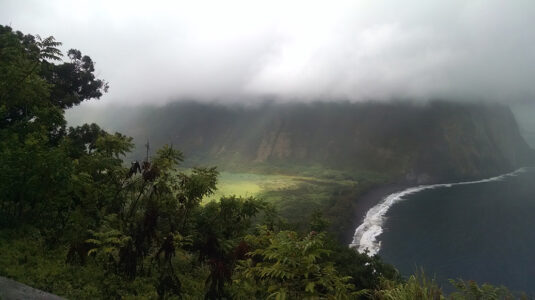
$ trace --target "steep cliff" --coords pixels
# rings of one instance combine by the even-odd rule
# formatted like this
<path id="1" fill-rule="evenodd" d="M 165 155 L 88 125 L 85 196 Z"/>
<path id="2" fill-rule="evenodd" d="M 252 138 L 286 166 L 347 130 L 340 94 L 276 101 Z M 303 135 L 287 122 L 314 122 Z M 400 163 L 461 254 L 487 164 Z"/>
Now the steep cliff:
<path id="1" fill-rule="evenodd" d="M 350 103 L 346 102 L 302 104 L 265 104 L 245 107 L 241 106 L 206 104 L 191 102 L 178 102 L 159 108 L 140 108 L 120 117 L 124 121 L 107 126 L 135 137 L 138 144 L 143 144 L 148 137 L 154 147 L 165 143 L 172 144 L 184 151 L 187 157 L 203 164 L 214 163 L 226 169 L 249 167 L 268 164 L 275 165 L 316 165 L 343 170 L 359 169 L 385 173 L 392 177 L 418 183 L 490 176 L 533 163 L 533 152 L 520 135 L 515 119 L 509 108 L 501 105 L 477 104 L 458 104 L 447 102 L 433 102 L 426 104 L 388 103 Z"/>

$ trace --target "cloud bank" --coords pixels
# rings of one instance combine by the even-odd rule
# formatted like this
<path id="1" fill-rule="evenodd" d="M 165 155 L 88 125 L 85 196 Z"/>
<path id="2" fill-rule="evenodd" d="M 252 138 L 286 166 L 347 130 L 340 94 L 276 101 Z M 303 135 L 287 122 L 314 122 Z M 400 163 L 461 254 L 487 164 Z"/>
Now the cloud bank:
<path id="1" fill-rule="evenodd" d="M 102 98 L 108 103 L 162 103 L 181 98 L 210 99 L 247 99 L 266 96 L 285 99 L 348 99 L 353 101 L 400 98 L 418 99 L 441 98 L 499 101 L 529 101 L 535 98 L 535 2 L 486 0 L 458 1 L 394 1 L 277 1 L 218 0 L 182 1 L 36 1 L 4 0 L 0 5 L 0 22 L 27 33 L 54 36 L 64 44 L 64 49 L 76 48 L 96 60 L 97 74 L 110 82 L 110 92 Z"/>

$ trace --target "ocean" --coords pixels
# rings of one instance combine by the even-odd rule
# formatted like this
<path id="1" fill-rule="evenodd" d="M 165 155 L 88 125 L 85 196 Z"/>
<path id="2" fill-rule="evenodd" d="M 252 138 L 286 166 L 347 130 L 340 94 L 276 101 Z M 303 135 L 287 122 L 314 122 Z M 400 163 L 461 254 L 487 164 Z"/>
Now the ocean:
<path id="1" fill-rule="evenodd" d="M 367 250 L 372 254 L 378 253 L 385 261 L 392 264 L 405 275 L 413 274 L 416 270 L 423 268 L 426 274 L 434 277 L 448 291 L 450 286 L 447 280 L 459 278 L 497 285 L 504 285 L 514 291 L 524 291 L 535 295 L 535 168 L 524 168 L 508 174 L 478 181 L 421 186 L 407 189 L 390 195 L 368 211 L 363 223 L 357 228 L 352 245 L 361 251 Z"/>

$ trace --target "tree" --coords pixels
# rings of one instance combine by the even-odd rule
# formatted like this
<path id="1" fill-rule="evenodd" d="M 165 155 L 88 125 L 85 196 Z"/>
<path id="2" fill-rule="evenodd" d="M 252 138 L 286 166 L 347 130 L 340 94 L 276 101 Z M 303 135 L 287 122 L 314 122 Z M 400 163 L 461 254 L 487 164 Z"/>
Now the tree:
<path id="1" fill-rule="evenodd" d="M 94 63 L 90 57 L 86 55 L 82 55 L 81 51 L 74 49 L 70 49 L 67 54 L 71 62 L 65 62 L 61 64 L 53 64 L 45 61 L 42 66 L 42 75 L 47 81 L 53 85 L 50 92 L 52 100 L 55 106 L 65 109 L 77 105 L 85 100 L 92 99 L 99 99 L 109 88 L 108 83 L 100 79 L 97 79 L 93 73 L 95 71 L 94 67 Z"/>
<path id="2" fill-rule="evenodd" d="M 207 291 L 205 296 L 209 299 L 215 299 L 228 298 L 230 295 L 228 290 L 237 260 L 244 259 L 249 247 L 247 243 L 244 239 L 247 232 L 250 228 L 253 220 L 265 207 L 265 203 L 253 198 L 247 198 L 245 199 L 232 196 L 221 198 L 218 202 L 212 201 L 196 211 L 194 218 L 194 238 L 193 249 L 198 251 L 200 260 L 207 263 L 210 269 L 210 273 L 206 281 Z"/>
<path id="3" fill-rule="evenodd" d="M 59 224 L 64 225 L 65 215 L 73 208 L 70 197 L 73 186 L 73 170 L 76 164 L 65 150 L 66 123 L 63 113 L 63 109 L 88 99 L 100 97 L 108 87 L 103 81 L 95 78 L 93 74 L 94 68 L 91 59 L 74 50 L 69 52 L 72 61 L 68 63 L 58 63 L 63 55 L 57 47 L 61 44 L 52 37 L 42 38 L 38 36 L 25 35 L 6 26 L 0 26 L 0 163 L 4 169 L 0 176 L 0 219 L 1 225 L 8 225 L 26 221 L 38 216 L 45 228 Z M 66 101 L 63 94 L 70 94 L 74 100 Z M 57 71 L 68 66 L 72 66 L 69 72 Z M 66 89 L 62 95 L 58 91 L 62 89 Z M 69 84 L 69 89 L 61 84 Z M 81 79 L 74 82 L 72 78 Z"/>

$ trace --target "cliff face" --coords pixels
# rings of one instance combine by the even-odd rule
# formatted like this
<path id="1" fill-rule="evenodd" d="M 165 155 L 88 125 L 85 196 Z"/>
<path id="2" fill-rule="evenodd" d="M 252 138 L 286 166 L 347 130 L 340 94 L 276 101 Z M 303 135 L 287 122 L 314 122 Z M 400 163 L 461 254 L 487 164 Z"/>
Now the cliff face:
<path id="1" fill-rule="evenodd" d="M 387 173 L 401 179 L 419 183 L 448 180 L 484 177 L 506 172 L 533 162 L 533 152 L 520 135 L 514 116 L 507 107 L 496 105 L 456 104 L 443 102 L 437 102 L 424 105 L 396 103 L 359 103 L 269 104 L 252 107 L 225 106 L 193 103 L 175 103 L 162 108 L 145 109 L 133 114 L 127 121 L 114 128 L 135 137 L 140 145 L 149 137 L 154 147 L 165 143 L 172 144 L 184 151 L 187 157 L 196 159 L 204 164 L 215 163 L 225 168 L 234 165 L 276 164 L 317 165 L 341 169 L 361 169 Z"/>
<path id="2" fill-rule="evenodd" d="M 520 134 L 515 118 L 509 108 L 503 106 L 493 105 L 489 106 L 475 105 L 454 106 L 446 104 L 436 104 L 431 109 L 431 114 L 435 116 L 433 124 L 429 125 L 435 127 L 436 135 L 426 143 L 420 144 L 424 148 L 429 147 L 430 151 L 424 151 L 415 162 L 414 166 L 420 173 L 429 174 L 430 177 L 464 179 L 485 177 L 505 172 L 524 166 L 533 164 L 534 152 L 526 143 Z"/>

